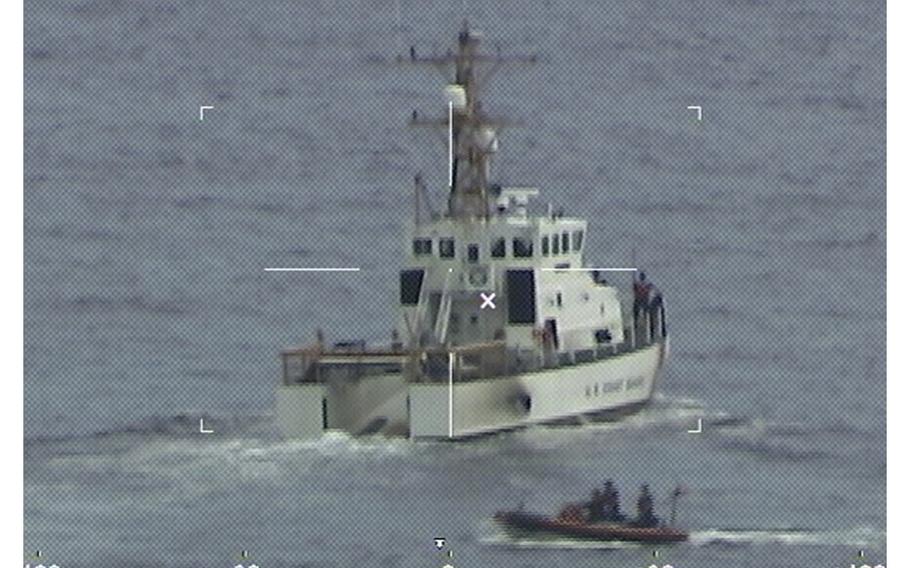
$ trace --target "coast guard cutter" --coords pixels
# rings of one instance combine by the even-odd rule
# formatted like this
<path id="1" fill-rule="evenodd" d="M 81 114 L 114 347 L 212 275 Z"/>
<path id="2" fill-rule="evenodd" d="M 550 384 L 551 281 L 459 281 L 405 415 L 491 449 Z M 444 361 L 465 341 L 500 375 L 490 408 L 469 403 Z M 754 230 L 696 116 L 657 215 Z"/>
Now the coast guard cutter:
<path id="1" fill-rule="evenodd" d="M 478 95 L 481 66 L 495 66 L 508 59 L 480 52 L 481 36 L 465 26 L 459 34 L 456 50 L 441 56 L 421 57 L 413 50 L 402 60 L 454 69 L 454 80 L 445 90 L 448 100 L 445 118 L 427 121 L 413 114 L 414 124 L 440 127 L 449 133 L 450 184 L 446 212 L 426 215 L 428 195 L 420 180 L 415 185 L 415 217 L 406 237 L 404 266 L 400 273 L 400 315 L 396 331 L 389 345 L 376 346 L 357 341 L 328 345 L 320 333 L 315 344 L 282 352 L 283 374 L 277 395 L 277 419 L 286 436 L 311 438 L 331 429 L 357 434 L 382 434 L 426 438 L 462 438 L 539 423 L 564 422 L 587 416 L 617 414 L 639 408 L 650 400 L 667 355 L 668 343 L 663 299 L 652 292 L 648 299 L 633 294 L 632 275 L 625 274 L 629 286 L 608 285 L 605 272 L 586 266 L 587 221 L 547 210 L 535 215 L 532 202 L 537 189 L 504 187 L 490 181 L 490 160 L 498 150 L 497 128 L 503 125 L 484 113 Z"/>

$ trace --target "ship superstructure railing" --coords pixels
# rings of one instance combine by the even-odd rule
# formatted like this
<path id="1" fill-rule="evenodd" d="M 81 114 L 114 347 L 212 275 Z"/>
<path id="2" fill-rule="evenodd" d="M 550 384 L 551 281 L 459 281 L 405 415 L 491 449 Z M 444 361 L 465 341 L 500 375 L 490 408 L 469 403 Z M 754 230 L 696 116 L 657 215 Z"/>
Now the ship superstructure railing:
<path id="1" fill-rule="evenodd" d="M 392 374 L 402 374 L 409 382 L 465 382 L 530 373 L 588 364 L 640 351 L 662 341 L 666 330 L 653 325 L 651 319 L 645 318 L 625 329 L 626 342 L 610 343 L 577 350 L 556 350 L 544 345 L 536 348 L 509 348 L 504 340 L 453 346 L 437 346 L 406 350 L 401 344 L 384 347 L 369 347 L 359 342 L 341 343 L 329 349 L 319 344 L 282 352 L 283 381 L 286 385 L 327 383 L 334 380 L 357 381 Z"/>

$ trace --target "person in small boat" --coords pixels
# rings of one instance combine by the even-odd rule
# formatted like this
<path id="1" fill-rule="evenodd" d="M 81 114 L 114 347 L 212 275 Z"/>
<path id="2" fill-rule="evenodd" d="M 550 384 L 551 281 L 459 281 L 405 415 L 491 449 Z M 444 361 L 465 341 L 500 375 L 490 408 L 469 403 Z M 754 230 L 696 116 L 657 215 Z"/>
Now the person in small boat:
<path id="1" fill-rule="evenodd" d="M 640 494 L 637 501 L 638 516 L 635 522 L 636 526 L 648 528 L 653 527 L 657 527 L 660 523 L 659 518 L 654 514 L 653 501 L 650 491 L 649 486 L 646 484 L 642 486 Z"/>
<path id="2" fill-rule="evenodd" d="M 593 523 L 602 522 L 604 519 L 604 501 L 605 496 L 597 489 L 592 490 L 590 500 L 585 503 L 586 515 L 588 521 Z"/>
<path id="3" fill-rule="evenodd" d="M 621 523 L 626 521 L 625 515 L 623 515 L 620 509 L 620 498 L 618 490 L 612 480 L 607 480 L 604 484 L 603 495 L 602 518 L 604 522 Z"/>
<path id="4" fill-rule="evenodd" d="M 557 520 L 564 522 L 569 522 L 576 523 L 584 521 L 584 511 L 581 505 L 575 503 L 564 506 L 557 516 Z"/>

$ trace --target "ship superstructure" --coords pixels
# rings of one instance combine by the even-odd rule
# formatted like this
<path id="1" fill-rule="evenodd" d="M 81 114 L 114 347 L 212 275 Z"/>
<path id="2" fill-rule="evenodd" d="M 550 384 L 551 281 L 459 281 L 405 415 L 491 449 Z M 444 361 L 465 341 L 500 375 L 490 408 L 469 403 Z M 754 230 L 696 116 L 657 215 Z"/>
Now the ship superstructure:
<path id="1" fill-rule="evenodd" d="M 532 199 L 538 195 L 537 188 L 504 186 L 491 182 L 491 160 L 500 147 L 496 131 L 504 122 L 487 116 L 478 97 L 480 66 L 508 61 L 503 56 L 480 53 L 480 35 L 465 26 L 459 34 L 456 51 L 441 56 L 421 57 L 412 49 L 408 62 L 454 67 L 454 81 L 446 87 L 447 105 L 445 118 L 426 120 L 413 113 L 412 124 L 440 127 L 448 132 L 449 184 L 446 210 L 441 215 L 424 211 L 430 199 L 419 177 L 415 184 L 415 214 L 405 241 L 405 262 L 400 274 L 400 307 L 396 338 L 388 346 L 370 347 L 360 341 L 327 346 L 322 338 L 313 345 L 283 352 L 283 378 L 278 395 L 278 421 L 289 436 L 312 436 L 334 428 L 357 434 L 381 433 L 417 437 L 464 437 L 532 424 L 637 408 L 649 400 L 665 358 L 667 343 L 663 299 L 650 287 L 629 302 L 621 289 L 607 284 L 603 274 L 585 266 L 587 221 L 554 212 L 534 213 Z"/>

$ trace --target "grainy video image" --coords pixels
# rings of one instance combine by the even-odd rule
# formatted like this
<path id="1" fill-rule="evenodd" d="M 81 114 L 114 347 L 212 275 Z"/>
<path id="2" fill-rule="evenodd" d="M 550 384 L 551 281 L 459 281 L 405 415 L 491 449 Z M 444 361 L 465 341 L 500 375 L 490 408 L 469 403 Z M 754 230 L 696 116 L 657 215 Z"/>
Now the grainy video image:
<path id="1" fill-rule="evenodd" d="M 885 567 L 885 4 L 873 0 L 567 1 L 25 0 L 25 565 L 62 568 L 573 567 L 664 568 Z"/>

